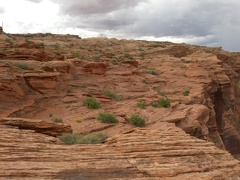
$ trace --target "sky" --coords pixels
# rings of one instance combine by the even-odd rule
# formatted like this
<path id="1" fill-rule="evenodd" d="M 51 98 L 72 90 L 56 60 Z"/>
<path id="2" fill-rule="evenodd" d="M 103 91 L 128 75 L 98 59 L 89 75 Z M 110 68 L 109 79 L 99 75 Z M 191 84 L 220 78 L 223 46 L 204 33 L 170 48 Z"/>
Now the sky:
<path id="1" fill-rule="evenodd" d="M 123 39 L 137 39 L 159 41 L 168 41 L 180 43 L 185 43 L 208 46 L 221 47 L 225 50 L 232 51 L 240 51 L 240 0 L 0 0 L 0 22 L 3 22 L 4 31 L 8 33 L 41 33 L 70 34 L 78 35 L 83 38 L 92 37 L 103 37 Z"/>

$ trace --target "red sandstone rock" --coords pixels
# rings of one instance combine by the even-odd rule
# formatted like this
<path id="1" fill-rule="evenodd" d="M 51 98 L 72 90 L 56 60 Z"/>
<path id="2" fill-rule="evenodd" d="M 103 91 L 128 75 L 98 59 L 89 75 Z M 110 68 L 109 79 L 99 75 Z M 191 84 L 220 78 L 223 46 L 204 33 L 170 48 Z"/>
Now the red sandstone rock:
<path id="1" fill-rule="evenodd" d="M 20 118 L 3 118 L 1 119 L 0 120 L 0 124 L 5 125 L 7 125 L 17 127 L 20 129 L 33 130 L 38 133 L 40 133 L 56 137 L 65 133 L 72 133 L 72 130 L 70 125 L 67 125 L 60 123 L 47 122 L 43 120 L 30 119 Z"/>

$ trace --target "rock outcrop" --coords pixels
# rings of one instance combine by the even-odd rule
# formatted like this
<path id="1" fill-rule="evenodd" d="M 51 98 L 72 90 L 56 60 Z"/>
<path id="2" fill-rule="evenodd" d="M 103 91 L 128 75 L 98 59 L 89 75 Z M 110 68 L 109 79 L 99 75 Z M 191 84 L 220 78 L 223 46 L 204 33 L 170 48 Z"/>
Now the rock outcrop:
<path id="1" fill-rule="evenodd" d="M 81 176 L 87 179 L 112 179 L 117 178 L 124 179 L 157 179 L 161 178 L 190 179 L 197 177 L 204 179 L 237 179 L 239 175 L 239 162 L 233 159 L 231 155 L 238 158 L 240 154 L 240 92 L 239 88 L 240 54 L 226 52 L 219 48 L 212 48 L 165 42 L 154 42 L 97 38 L 81 39 L 75 36 L 65 35 L 46 34 L 28 34 L 24 35 L 0 34 L 0 92 L 0 117 L 1 121 L 0 130 L 2 134 L 0 142 L 0 152 L 8 156 L 0 156 L 0 177 L 31 179 L 39 174 L 39 179 L 56 178 L 77 179 Z M 102 145 L 75 145 L 69 147 L 60 143 L 56 138 L 49 136 L 56 136 L 64 132 L 72 132 L 80 134 L 86 134 L 102 131 L 113 137 Z M 114 114 L 120 123 L 106 124 L 99 121 L 97 116 L 102 112 L 108 112 Z M 144 129 L 134 129 L 129 117 L 137 113 L 146 123 Z M 83 105 L 87 97 L 94 97 L 100 104 L 100 109 L 89 109 Z M 160 99 L 167 99 L 171 103 L 170 107 L 157 107 L 156 102 Z M 52 118 L 61 118 L 66 125 L 52 123 Z"/>
<path id="2" fill-rule="evenodd" d="M 76 145 L 68 146 L 60 144 L 55 138 L 33 132 L 29 130 L 21 130 L 7 126 L 0 125 L 0 140 L 1 144 L 0 149 L 0 178 L 13 179 L 95 179 L 103 180 L 108 179 L 194 179 L 236 179 L 240 177 L 240 165 L 239 161 L 234 159 L 230 154 L 223 150 L 218 149 L 213 143 L 204 141 L 193 137 L 187 134 L 173 125 L 166 123 L 162 123 L 158 130 L 142 129 L 134 129 L 121 135 L 108 139 L 106 143 L 101 145 Z"/>
<path id="3" fill-rule="evenodd" d="M 4 119 L 0 119 L 0 124 L 3 125 L 7 125 L 17 127 L 20 129 L 33 130 L 38 133 L 45 134 L 47 135 L 56 137 L 61 135 L 65 133 L 72 133 L 72 130 L 70 125 L 67 125 L 60 123 L 47 122 L 43 120 L 38 120 L 19 118 L 2 118 Z"/>

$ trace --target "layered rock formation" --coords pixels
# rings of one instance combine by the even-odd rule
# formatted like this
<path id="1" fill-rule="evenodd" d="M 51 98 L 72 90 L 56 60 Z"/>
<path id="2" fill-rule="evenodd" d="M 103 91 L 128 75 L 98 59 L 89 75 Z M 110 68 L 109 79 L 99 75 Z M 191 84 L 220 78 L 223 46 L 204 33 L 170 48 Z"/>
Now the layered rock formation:
<path id="1" fill-rule="evenodd" d="M 56 138 L 40 134 L 37 134 L 29 130 L 21 130 L 7 126 L 0 125 L 1 130 L 0 143 L 1 141 L 0 154 L 0 178 L 13 179 L 97 179 L 101 180 L 108 179 L 186 179 L 236 179 L 240 177 L 240 163 L 225 151 L 220 150 L 211 143 L 190 136 L 185 133 L 171 124 L 166 123 L 162 123 L 158 130 L 142 129 L 136 129 L 110 139 L 103 145 L 76 145 L 68 146 L 58 143 Z"/>
<path id="2" fill-rule="evenodd" d="M 218 179 L 237 178 L 239 174 L 239 162 L 233 159 L 228 152 L 236 157 L 240 154 L 239 81 L 240 54 L 226 52 L 219 48 L 212 48 L 162 42 L 155 42 L 123 40 L 100 38 L 80 39 L 75 36 L 66 35 L 38 34 L 17 35 L 4 34 L 0 36 L 0 87 L 0 128 L 3 138 L 0 142 L 1 152 L 7 154 L 6 158 L 2 157 L 0 177 L 31 178 L 39 174 L 39 179 L 54 178 L 69 178 L 76 179 L 81 176 L 87 179 L 95 179 L 102 173 L 101 179 L 131 179 L 178 178 L 189 179 L 198 176 L 205 179 Z M 71 146 L 60 145 L 58 139 L 41 134 L 56 136 L 62 133 L 71 131 L 69 126 L 57 125 L 51 121 L 55 118 L 61 118 L 65 124 L 70 125 L 74 133 L 85 134 L 102 131 L 113 137 L 103 145 Z M 96 118 L 100 112 L 111 112 L 120 120 L 118 124 L 103 124 Z M 128 118 L 133 114 L 138 114 L 146 120 L 146 128 L 139 130 L 134 128 Z M 101 108 L 95 110 L 86 108 L 83 103 L 87 97 L 94 97 L 100 102 Z M 172 105 L 168 108 L 155 108 L 151 104 L 161 98 L 169 99 Z M 113 99 L 107 95 L 107 90 L 122 100 Z M 141 108 L 137 105 L 143 99 L 146 103 L 146 108 Z M 21 166 L 14 164 L 15 159 Z M 3 163 L 7 163 L 6 169 Z"/>

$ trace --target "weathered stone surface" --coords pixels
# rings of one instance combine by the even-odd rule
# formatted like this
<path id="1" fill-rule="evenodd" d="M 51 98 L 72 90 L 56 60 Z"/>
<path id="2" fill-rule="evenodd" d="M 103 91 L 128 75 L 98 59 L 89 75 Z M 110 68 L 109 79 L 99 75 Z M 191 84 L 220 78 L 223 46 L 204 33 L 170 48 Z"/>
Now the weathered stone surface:
<path id="1" fill-rule="evenodd" d="M 94 74 L 99 75 L 105 74 L 107 70 L 107 64 L 105 63 L 100 63 L 102 62 L 98 63 L 92 62 L 93 63 L 89 63 L 85 65 L 84 64 L 83 71 L 85 72 Z"/>
<path id="2" fill-rule="evenodd" d="M 76 162 L 81 161 L 87 163 L 86 168 L 81 164 L 84 172 L 81 176 L 94 179 L 97 174 L 104 171 L 106 176 L 101 179 L 111 179 L 118 178 L 133 179 L 138 177 L 144 179 L 159 179 L 158 176 L 176 179 L 194 179 L 197 175 L 204 179 L 220 179 L 219 174 L 225 174 L 223 179 L 232 173 L 232 166 L 225 165 L 231 161 L 229 154 L 218 157 L 219 152 L 226 154 L 225 149 L 237 158 L 240 153 L 239 121 L 240 117 L 240 92 L 239 88 L 240 58 L 240 53 L 229 53 L 217 48 L 200 47 L 183 44 L 175 44 L 167 42 L 154 42 L 98 38 L 80 39 L 74 36 L 67 36 L 49 34 L 39 35 L 19 35 L 1 34 L 0 39 L 0 48 L 4 50 L 0 56 L 0 119 L 10 117 L 14 118 L 41 119 L 49 123 L 54 118 L 61 118 L 73 128 L 73 132 L 81 134 L 102 131 L 115 138 L 116 143 L 110 141 L 104 145 L 98 146 L 103 152 L 120 153 L 119 157 L 124 154 L 123 166 L 115 166 L 120 163 L 115 161 L 108 166 L 90 162 L 101 162 L 108 161 L 105 154 L 100 154 L 96 160 L 87 154 L 88 160 L 79 158 Z M 186 136 L 191 139 L 186 147 L 175 143 L 177 154 L 173 154 L 175 159 L 165 159 L 157 160 L 148 155 L 141 161 L 134 162 L 129 156 L 140 156 L 149 152 L 163 158 L 158 152 L 154 152 L 145 145 L 131 154 L 121 153 L 132 148 L 127 145 L 133 143 L 138 148 L 139 141 L 134 141 L 138 138 L 147 144 L 143 137 L 153 133 L 159 134 L 158 130 L 166 134 L 166 143 L 175 142 Z M 63 164 L 60 169 L 55 170 L 49 166 L 44 172 L 48 176 L 41 176 L 54 178 L 50 174 L 59 174 L 63 177 L 79 177 L 75 165 Z M 137 114 L 146 120 L 146 130 L 129 132 L 134 127 L 129 120 L 132 114 Z M 106 112 L 115 114 L 120 123 L 106 125 L 97 119 L 99 112 Z M 79 150 L 72 149 L 69 155 L 63 155 L 67 160 L 75 162 L 72 158 L 85 149 L 93 154 L 99 153 L 94 146 L 82 146 Z M 102 106 L 98 109 L 89 109 L 82 104 L 87 97 L 95 97 Z M 157 101 L 161 98 L 168 98 L 172 105 L 168 108 L 161 107 L 159 108 L 153 107 L 152 103 Z M 32 137 L 40 136 L 43 141 L 42 135 L 23 130 L 19 131 L 15 129 L 17 133 L 12 135 L 18 137 L 20 133 L 29 133 Z M 215 159 L 222 159 L 216 163 L 224 168 L 220 171 L 217 165 L 201 169 L 204 165 L 215 161 Z M 214 150 L 213 155 L 207 153 L 213 148 L 206 141 L 212 142 L 223 151 Z M 207 141 L 199 140 L 197 144 L 187 135 L 182 136 L 183 130 L 193 136 Z M 155 144 L 149 146 L 157 149 L 162 137 L 160 132 L 160 138 L 153 136 Z M 46 145 L 52 152 L 59 152 L 67 147 L 60 145 L 54 146 L 53 150 Z M 200 162 L 199 168 L 184 161 L 185 155 L 189 162 Z M 35 170 L 52 164 L 50 158 L 49 162 L 41 163 Z M 14 171 L 17 177 L 18 168 L 11 162 L 9 166 Z M 123 56 L 127 53 L 132 56 L 135 61 L 129 61 Z M 20 175 L 27 174 L 28 168 L 22 168 Z M 108 89 L 116 97 L 110 97 L 105 94 Z M 18 160 L 22 158 L 24 165 L 26 156 L 19 154 Z M 45 157 L 52 153 L 45 151 L 40 156 Z M 147 104 L 141 108 L 138 103 L 143 101 Z M 76 58 L 74 52 L 81 54 L 82 58 Z M 178 158 L 177 164 L 167 164 L 165 161 L 175 162 Z M 12 131 L 10 127 L 4 126 L 5 130 L 0 131 Z M 166 168 L 157 163 L 164 161 Z M 190 153 L 190 157 L 184 154 L 185 150 Z M 121 137 L 125 138 L 124 143 L 120 143 Z M 33 141 L 29 141 L 28 146 L 34 145 Z M 58 163 L 66 162 L 63 157 Z M 170 148 L 164 146 L 166 153 Z M 123 97 L 121 101 L 117 100 L 119 96 Z M 27 149 L 23 144 L 20 149 Z M 205 147 L 201 152 L 196 150 Z M 144 171 L 140 170 L 144 163 Z M 30 42 L 25 42 L 27 36 Z M 13 152 L 9 157 L 15 157 Z M 199 156 L 203 161 L 198 161 Z M 147 165 L 151 170 L 147 171 Z M 191 169 L 187 173 L 186 169 Z M 179 152 L 177 148 L 184 153 Z M 39 155 L 30 155 L 35 157 Z M 118 143 L 122 148 L 118 147 Z"/>
<path id="3" fill-rule="evenodd" d="M 1 119 L 0 120 L 0 124 L 5 125 L 7 125 L 17 127 L 20 129 L 33 130 L 36 132 L 52 136 L 56 137 L 65 133 L 72 133 L 72 129 L 70 125 L 68 125 L 60 123 L 47 122 L 43 120 L 30 119 L 20 118 L 3 118 Z"/>
<path id="4" fill-rule="evenodd" d="M 215 147 L 213 143 L 197 139 L 188 135 L 184 132 L 173 125 L 166 123 L 162 123 L 158 130 L 142 129 L 134 129 L 124 134 L 110 138 L 105 144 L 99 145 L 75 145 L 69 146 L 60 144 L 55 138 L 37 133 L 27 130 L 21 130 L 7 126 L 0 125 L 0 178 L 27 179 L 115 179 L 193 179 L 237 179 L 240 175 L 240 162 L 236 160 L 228 153 Z"/>

